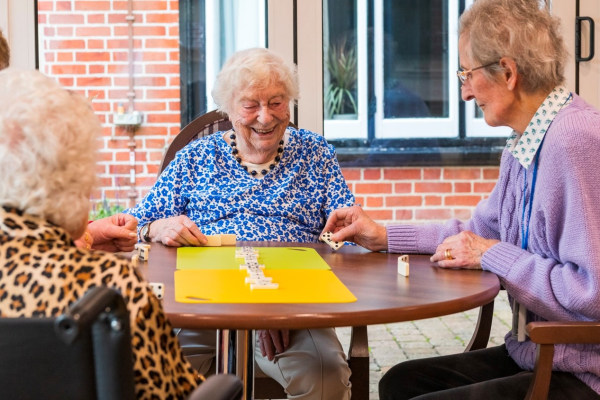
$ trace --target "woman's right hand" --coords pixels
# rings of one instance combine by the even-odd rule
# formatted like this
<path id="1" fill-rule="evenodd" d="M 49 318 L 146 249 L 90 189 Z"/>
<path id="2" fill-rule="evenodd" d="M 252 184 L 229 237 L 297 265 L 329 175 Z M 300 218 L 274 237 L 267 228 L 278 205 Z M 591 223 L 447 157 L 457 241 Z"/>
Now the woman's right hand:
<path id="1" fill-rule="evenodd" d="M 180 215 L 174 217 L 166 218 L 153 221 L 150 226 L 149 231 L 149 236 L 152 242 L 160 242 L 167 246 L 179 247 L 184 246 L 199 246 L 204 245 L 208 242 L 206 237 L 194 222 L 184 215 Z"/>

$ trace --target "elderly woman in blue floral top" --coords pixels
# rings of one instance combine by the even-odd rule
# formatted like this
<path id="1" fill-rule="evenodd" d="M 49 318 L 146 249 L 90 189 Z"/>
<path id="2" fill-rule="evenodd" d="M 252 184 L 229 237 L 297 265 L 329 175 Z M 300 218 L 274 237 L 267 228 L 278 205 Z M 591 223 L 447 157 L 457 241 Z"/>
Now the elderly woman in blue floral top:
<path id="1" fill-rule="evenodd" d="M 312 132 L 288 127 L 290 119 L 290 103 L 299 97 L 296 70 L 268 49 L 255 48 L 238 52 L 227 61 L 217 78 L 213 93 L 215 101 L 232 122 L 233 130 L 219 132 L 191 143 L 179 152 L 141 203 L 128 211 L 138 219 L 141 239 L 173 246 L 193 246 L 206 244 L 206 234 L 236 234 L 239 240 L 316 242 L 328 216 L 335 209 L 354 204 L 354 199 L 343 177 L 333 148 L 322 136 Z M 343 351 L 333 329 L 311 329 L 297 331 L 275 330 L 259 332 L 256 359 L 261 370 L 278 381 L 293 399 L 350 399 L 349 369 Z"/>

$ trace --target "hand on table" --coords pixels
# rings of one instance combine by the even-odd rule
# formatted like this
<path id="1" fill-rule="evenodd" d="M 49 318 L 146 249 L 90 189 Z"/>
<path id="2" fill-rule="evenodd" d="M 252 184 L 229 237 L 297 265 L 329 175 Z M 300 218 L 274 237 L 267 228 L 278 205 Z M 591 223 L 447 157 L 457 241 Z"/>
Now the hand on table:
<path id="1" fill-rule="evenodd" d="M 329 231 L 333 233 L 332 240 L 340 242 L 347 241 L 353 242 L 372 251 L 376 251 L 387 250 L 387 232 L 384 226 L 378 224 L 369 217 L 360 206 L 353 206 L 346 208 L 341 208 L 333 211 L 326 222 L 323 232 Z"/>
<path id="2" fill-rule="evenodd" d="M 197 246 L 204 245 L 208 242 L 206 237 L 194 222 L 184 215 L 180 215 L 173 217 L 161 219 L 152 222 L 149 231 L 151 241 L 156 242 L 160 242 L 167 246 L 172 246 L 176 247 L 185 246 Z"/>
<path id="3" fill-rule="evenodd" d="M 261 330 L 257 331 L 261 352 L 263 357 L 267 357 L 271 361 L 274 359 L 275 355 L 283 352 L 289 347 L 289 330 Z"/>
<path id="4" fill-rule="evenodd" d="M 92 248 L 95 249 L 113 252 L 125 252 L 132 251 L 137 240 L 137 235 L 136 230 L 137 226 L 137 222 L 136 218 L 128 214 L 120 213 L 111 216 L 93 221 L 87 225 L 87 230 L 93 239 Z"/>
<path id="5" fill-rule="evenodd" d="M 499 241 L 494 239 L 486 239 L 469 231 L 464 231 L 459 234 L 447 237 L 442 243 L 437 246 L 436 251 L 429 259 L 433 262 L 437 262 L 440 267 L 450 268 L 481 269 L 481 258 L 485 252 Z"/>

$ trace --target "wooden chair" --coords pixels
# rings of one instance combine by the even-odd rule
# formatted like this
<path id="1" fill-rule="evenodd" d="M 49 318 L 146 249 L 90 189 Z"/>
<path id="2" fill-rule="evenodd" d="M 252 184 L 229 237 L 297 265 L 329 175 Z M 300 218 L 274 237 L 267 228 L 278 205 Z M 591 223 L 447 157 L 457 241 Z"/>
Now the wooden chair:
<path id="1" fill-rule="evenodd" d="M 0 318 L 0 385 L 3 399 L 31 399 L 62 400 L 77 399 L 124 400 L 135 399 L 131 341 L 129 315 L 122 297 L 115 290 L 104 287 L 97 287 L 90 290 L 65 313 L 57 318 L 34 317 L 30 318 Z M 239 400 L 242 394 L 242 382 L 234 375 L 220 375 L 208 379 L 191 394 L 188 400 Z"/>
<path id="2" fill-rule="evenodd" d="M 531 340 L 537 344 L 536 360 L 533 377 L 526 396 L 526 400 L 530 400 L 547 399 L 552 371 L 552 364 L 555 344 L 600 344 L 600 322 L 555 322 L 545 321 L 543 322 L 532 322 L 527 325 L 526 330 Z"/>
<path id="3" fill-rule="evenodd" d="M 532 342 L 537 344 L 536 360 L 533 377 L 524 400 L 547 400 L 552 370 L 552 364 L 555 344 L 600 344 L 600 322 L 566 322 L 544 321 L 542 322 L 530 322 L 525 328 Z M 493 315 L 493 302 L 481 307 L 475 331 L 470 343 L 465 351 L 473 350 L 487 347 L 491 330 Z"/>
<path id="4" fill-rule="evenodd" d="M 183 128 L 168 147 L 163 157 L 159 171 L 159 175 L 168 165 L 172 161 L 179 150 L 192 141 L 219 131 L 225 131 L 231 129 L 232 125 L 227 117 L 215 110 L 199 116 Z M 352 398 L 360 400 L 369 398 L 369 360 L 367 326 L 362 326 L 352 327 L 348 358 L 348 363 L 352 372 L 350 380 L 352 385 Z M 275 380 L 265 377 L 256 377 L 254 384 L 254 394 L 257 399 L 278 399 L 287 398 L 284 390 Z M 290 125 L 295 127 L 294 123 Z"/>

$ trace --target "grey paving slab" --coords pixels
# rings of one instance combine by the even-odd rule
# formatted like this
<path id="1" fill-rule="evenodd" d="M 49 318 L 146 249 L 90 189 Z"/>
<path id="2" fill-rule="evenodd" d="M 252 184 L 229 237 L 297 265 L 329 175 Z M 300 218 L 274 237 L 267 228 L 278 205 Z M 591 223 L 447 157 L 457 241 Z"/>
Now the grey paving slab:
<path id="1" fill-rule="evenodd" d="M 478 309 L 437 318 L 399 323 L 377 325 L 368 327 L 370 358 L 370 400 L 378 400 L 378 383 L 384 373 L 394 365 L 405 360 L 451 354 L 462 352 L 469 341 L 476 325 L 478 314 Z M 505 291 L 501 291 L 495 301 L 493 322 L 488 346 L 495 346 L 504 342 L 504 336 L 510 328 L 512 315 Z M 345 350 L 347 351 L 350 338 L 350 328 L 337 328 L 336 331 Z"/>

